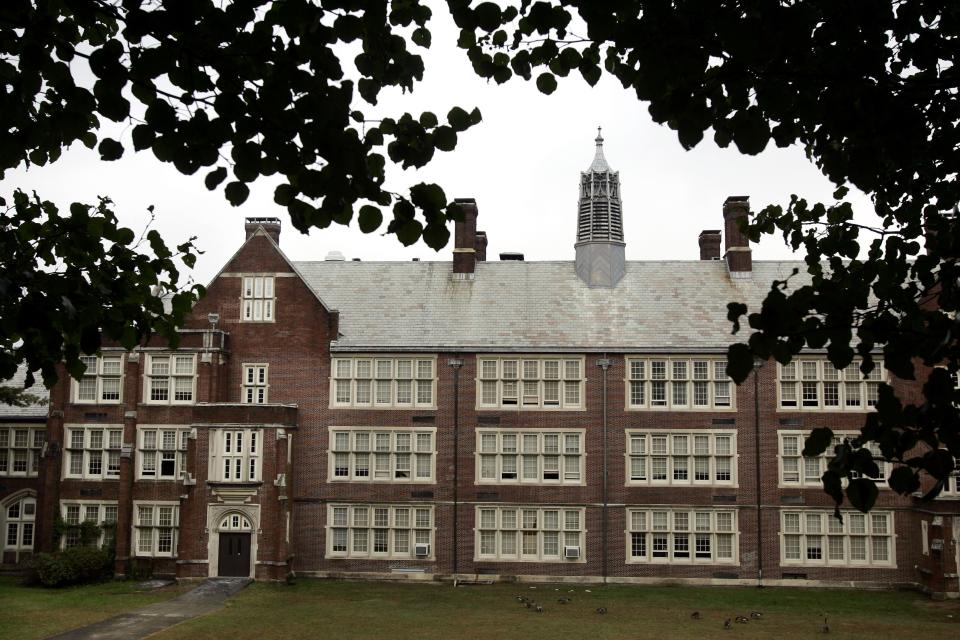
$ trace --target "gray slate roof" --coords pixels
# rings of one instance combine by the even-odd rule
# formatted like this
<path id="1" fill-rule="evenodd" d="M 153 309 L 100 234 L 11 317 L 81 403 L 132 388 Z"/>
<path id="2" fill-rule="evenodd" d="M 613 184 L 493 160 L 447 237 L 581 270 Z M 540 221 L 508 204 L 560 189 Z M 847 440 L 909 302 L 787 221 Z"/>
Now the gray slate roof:
<path id="1" fill-rule="evenodd" d="M 0 420 L 8 421 L 46 418 L 48 413 L 48 405 L 34 405 L 23 407 L 13 406 L 0 402 Z M 0 385 L 22 389 L 25 383 L 27 368 L 21 365 L 11 380 L 0 382 Z M 40 381 L 38 372 L 36 383 L 27 392 L 44 400 L 49 400 L 49 392 Z"/>
<path id="2" fill-rule="evenodd" d="M 625 278 L 613 289 L 588 288 L 576 275 L 573 261 L 517 262 L 479 262 L 473 282 L 451 280 L 451 262 L 295 262 L 296 268 L 328 307 L 340 311 L 340 339 L 332 346 L 337 350 L 438 350 L 556 352 L 567 351 L 659 352 L 724 351 L 733 340 L 725 308 L 729 301 L 745 302 L 756 311 L 774 279 L 784 279 L 797 267 L 805 275 L 803 262 L 755 262 L 752 278 L 732 281 L 723 261 L 627 261 Z"/>

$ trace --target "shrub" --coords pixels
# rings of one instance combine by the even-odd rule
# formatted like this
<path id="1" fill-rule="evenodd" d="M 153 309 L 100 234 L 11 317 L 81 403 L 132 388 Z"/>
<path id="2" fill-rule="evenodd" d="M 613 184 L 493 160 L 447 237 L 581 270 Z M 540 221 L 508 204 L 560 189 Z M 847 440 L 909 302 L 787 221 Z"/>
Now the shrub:
<path id="1" fill-rule="evenodd" d="M 41 553 L 33 561 L 32 565 L 33 581 L 47 587 L 56 587 L 91 582 L 101 580 L 112 574 L 113 560 L 110 553 L 102 549 L 87 547 L 74 547 L 55 553 Z"/>

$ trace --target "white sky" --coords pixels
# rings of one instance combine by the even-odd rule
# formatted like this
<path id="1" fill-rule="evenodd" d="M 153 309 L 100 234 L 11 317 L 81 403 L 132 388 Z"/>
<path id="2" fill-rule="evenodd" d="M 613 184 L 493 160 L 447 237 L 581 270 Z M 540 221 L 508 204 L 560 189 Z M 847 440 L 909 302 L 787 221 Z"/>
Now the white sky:
<path id="1" fill-rule="evenodd" d="M 448 197 L 474 197 L 479 207 L 478 229 L 488 232 L 488 257 L 494 259 L 502 251 L 522 251 L 528 260 L 573 260 L 579 174 L 592 160 L 597 126 L 602 124 L 607 162 L 620 173 L 627 260 L 698 259 L 697 236 L 702 229 L 722 229 L 722 203 L 728 195 L 749 195 L 755 211 L 770 203 L 786 205 L 792 192 L 814 201 L 830 202 L 834 187 L 805 157 L 801 148 L 777 149 L 772 144 L 761 156 L 743 156 L 732 146 L 721 150 L 711 140 L 711 131 L 693 151 L 684 152 L 672 130 L 652 123 L 645 106 L 607 75 L 592 89 L 577 75 L 559 79 L 559 89 L 550 97 L 540 94 L 533 83 L 515 79 L 504 85 L 488 84 L 475 75 L 465 53 L 455 47 L 457 32 L 442 6 L 430 22 L 434 45 L 424 56 L 427 73 L 412 95 L 386 90 L 377 108 L 356 100 L 368 119 L 431 110 L 443 121 L 450 107 L 480 108 L 484 121 L 461 135 L 456 151 L 437 154 L 425 169 L 404 171 L 388 164 L 388 187 L 398 191 L 424 180 L 443 185 Z M 194 279 L 206 284 L 244 240 L 243 219 L 249 216 L 277 216 L 282 220 L 281 247 L 294 260 L 322 260 L 331 249 L 365 260 L 451 260 L 451 245 L 438 253 L 420 243 L 406 249 L 392 236 L 380 236 L 391 214 L 386 210 L 382 230 L 369 235 L 336 224 L 305 236 L 293 229 L 284 209 L 272 202 L 275 181 L 263 179 L 251 185 L 251 197 L 239 208 L 231 207 L 220 191 L 208 192 L 202 182 L 207 170 L 183 177 L 172 165 L 158 162 L 150 152 L 133 153 L 129 127 L 121 137 L 128 149 L 120 162 L 101 162 L 97 153 L 77 144 L 51 166 L 9 171 L 0 186 L 0 194 L 7 196 L 16 188 L 32 191 L 64 208 L 73 201 L 94 203 L 99 194 L 113 198 L 119 220 L 139 233 L 148 219 L 147 206 L 156 206 L 156 227 L 172 247 L 193 234 L 204 253 L 197 262 Z M 754 259 L 788 259 L 791 253 L 779 237 L 768 237 L 754 248 Z M 860 193 L 852 197 L 859 219 L 871 220 L 869 200 Z"/>

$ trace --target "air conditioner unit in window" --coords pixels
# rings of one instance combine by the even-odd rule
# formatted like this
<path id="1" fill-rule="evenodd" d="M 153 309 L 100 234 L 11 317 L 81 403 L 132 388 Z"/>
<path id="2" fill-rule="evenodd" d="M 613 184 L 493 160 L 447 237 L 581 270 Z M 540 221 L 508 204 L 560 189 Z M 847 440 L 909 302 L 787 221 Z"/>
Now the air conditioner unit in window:
<path id="1" fill-rule="evenodd" d="M 580 546 L 564 546 L 564 557 L 568 559 L 580 559 Z"/>
<path id="2" fill-rule="evenodd" d="M 419 544 L 415 544 L 414 551 L 415 555 L 419 557 L 425 557 L 430 555 L 430 547 L 429 543 L 421 543 Z"/>
<path id="3" fill-rule="evenodd" d="M 932 526 L 942 526 L 943 524 L 943 517 L 941 516 L 934 516 L 932 519 Z"/>

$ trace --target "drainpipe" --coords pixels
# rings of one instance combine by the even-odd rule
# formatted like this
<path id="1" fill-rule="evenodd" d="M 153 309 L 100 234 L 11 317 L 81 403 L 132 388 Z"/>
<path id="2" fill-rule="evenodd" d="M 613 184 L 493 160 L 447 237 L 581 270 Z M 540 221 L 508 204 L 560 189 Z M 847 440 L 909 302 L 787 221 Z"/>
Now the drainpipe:
<path id="1" fill-rule="evenodd" d="M 456 586 L 456 576 L 458 572 L 458 549 L 459 539 L 458 535 L 459 511 L 458 491 L 459 487 L 459 372 L 465 361 L 461 358 L 452 358 L 448 360 L 448 365 L 453 368 L 454 383 L 453 388 L 453 407 L 454 411 L 453 434 L 453 511 L 452 532 L 453 536 L 452 553 L 452 563 L 454 578 L 454 586 Z"/>
<path id="2" fill-rule="evenodd" d="M 757 540 L 758 588 L 763 588 L 763 545 L 761 503 L 761 475 L 760 466 L 761 462 L 760 445 L 759 394 L 759 373 L 765 361 L 756 358 L 754 362 L 754 381 L 755 391 L 754 395 L 755 423 L 755 471 L 756 493 L 756 522 Z"/>
<path id="3" fill-rule="evenodd" d="M 608 459 L 609 455 L 608 438 L 608 384 L 607 375 L 611 362 L 604 353 L 604 358 L 598 359 L 597 364 L 602 370 L 602 439 L 603 453 L 602 476 L 602 571 L 603 584 L 606 584 L 608 575 L 608 480 Z"/>

